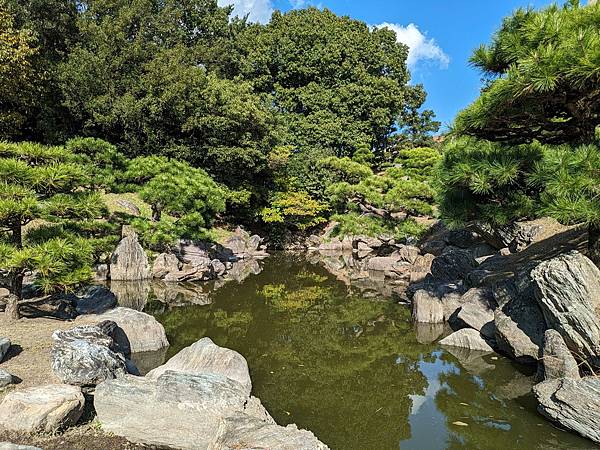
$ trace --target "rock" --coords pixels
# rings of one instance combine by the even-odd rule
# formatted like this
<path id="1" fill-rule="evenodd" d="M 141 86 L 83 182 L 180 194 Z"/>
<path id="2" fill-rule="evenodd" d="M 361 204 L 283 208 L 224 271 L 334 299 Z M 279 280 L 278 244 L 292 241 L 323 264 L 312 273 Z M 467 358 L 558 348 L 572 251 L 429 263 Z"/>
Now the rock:
<path id="1" fill-rule="evenodd" d="M 246 231 L 238 227 L 233 234 L 233 235 L 228 238 L 223 245 L 224 251 L 229 251 L 235 258 L 240 259 L 251 257 L 264 257 L 269 255 L 262 250 L 258 249 L 263 239 L 257 235 L 250 236 Z"/>
<path id="2" fill-rule="evenodd" d="M 435 258 L 434 254 L 427 254 L 423 255 L 418 255 L 412 263 L 415 270 L 423 272 L 428 273 L 430 272 L 432 263 Z"/>
<path id="3" fill-rule="evenodd" d="M 75 301 L 76 305 L 75 307 L 78 314 L 99 314 L 113 308 L 117 305 L 117 298 L 109 289 L 103 286 L 91 286 L 85 290 L 83 294 L 79 295 Z"/>
<path id="4" fill-rule="evenodd" d="M 418 323 L 426 323 L 435 324 L 444 322 L 444 310 L 443 305 L 439 298 L 425 290 L 418 290 L 413 297 L 413 319 Z"/>
<path id="5" fill-rule="evenodd" d="M 386 257 L 374 257 L 368 260 L 367 270 L 375 272 L 389 272 L 394 271 L 397 266 L 399 265 L 400 261 L 399 257 L 395 256 L 390 256 Z"/>
<path id="6" fill-rule="evenodd" d="M 512 222 L 500 227 L 492 227 L 486 224 L 478 223 L 475 226 L 479 234 L 491 245 L 498 249 L 508 248 L 513 252 L 521 251 L 534 242 L 535 238 L 543 231 L 543 225 L 535 222 Z"/>
<path id="7" fill-rule="evenodd" d="M 81 386 L 92 386 L 98 384 L 107 379 L 111 379 L 125 375 L 127 371 L 124 357 L 112 351 L 113 341 L 99 326 L 84 325 L 64 331 L 55 331 L 52 336 L 54 343 L 51 351 L 52 367 L 53 371 L 63 383 Z"/>
<path id="8" fill-rule="evenodd" d="M 147 279 L 151 278 L 151 274 L 147 256 L 141 245 L 139 244 L 137 234 L 127 227 L 124 226 L 123 233 L 124 236 L 111 256 L 110 270 L 111 280 L 132 281 Z"/>
<path id="9" fill-rule="evenodd" d="M 415 264 L 415 263 L 420 255 L 420 248 L 413 246 L 403 245 L 391 256 L 397 256 L 398 260 L 406 262 L 410 264 Z M 428 262 L 422 261 L 426 264 Z M 429 264 L 429 268 L 431 267 Z"/>
<path id="10" fill-rule="evenodd" d="M 166 253 L 160 253 L 156 258 L 153 264 L 152 269 L 152 277 L 155 278 L 162 279 L 167 275 L 172 272 L 178 272 L 181 264 L 178 258 L 174 254 Z"/>
<path id="11" fill-rule="evenodd" d="M 467 327 L 472 328 L 478 331 L 487 338 L 495 338 L 494 311 L 496 307 L 495 302 L 490 291 L 483 288 L 472 288 L 463 295 L 460 300 L 461 306 L 456 315 L 456 319 Z"/>
<path id="12" fill-rule="evenodd" d="M 110 277 L 110 266 L 107 264 L 96 264 L 92 267 L 93 275 L 93 280 L 96 282 L 103 282 L 107 281 Z"/>
<path id="13" fill-rule="evenodd" d="M 124 437 L 132 442 L 183 449 L 205 449 L 218 438 L 220 424 L 225 418 L 243 411 L 248 398 L 246 389 L 239 383 L 223 376 L 210 373 L 199 375 L 193 375 L 176 372 L 167 372 L 157 378 L 127 376 L 121 379 L 109 380 L 99 385 L 95 390 L 94 406 L 104 431 Z"/>
<path id="14" fill-rule="evenodd" d="M 233 280 L 240 283 L 251 275 L 256 275 L 260 273 L 262 269 L 258 260 L 254 259 L 246 259 L 234 262 L 231 267 L 228 271 L 226 275 L 226 279 Z"/>
<path id="15" fill-rule="evenodd" d="M 440 345 L 464 348 L 475 351 L 489 352 L 493 352 L 493 350 L 485 340 L 481 336 L 479 332 L 473 329 L 466 328 L 457 331 L 448 336 L 440 341 Z"/>
<path id="16" fill-rule="evenodd" d="M 494 318 L 496 344 L 501 351 L 517 361 L 528 364 L 537 364 L 539 349 L 542 344 L 546 326 L 540 309 L 533 299 L 525 296 L 516 298 L 511 301 L 502 308 L 495 309 Z"/>
<path id="17" fill-rule="evenodd" d="M 437 256 L 441 255 L 446 247 L 447 247 L 447 243 L 443 240 L 431 240 L 423 243 L 420 247 L 423 254 L 427 254 L 428 253 Z"/>
<path id="18" fill-rule="evenodd" d="M 128 308 L 122 307 L 118 307 L 100 315 L 87 317 L 83 316 L 76 321 L 89 323 L 91 319 L 96 323 L 104 321 L 110 321 L 115 322 L 118 326 L 115 331 L 111 336 L 115 343 L 117 350 L 127 356 L 132 353 L 151 351 L 159 350 L 169 345 L 164 328 L 155 318 L 145 313 Z"/>
<path id="19" fill-rule="evenodd" d="M 219 438 L 207 449 L 215 450 L 256 449 L 283 450 L 327 450 L 327 446 L 319 441 L 310 431 L 300 430 L 294 425 L 289 425 L 285 427 L 263 422 L 256 418 L 243 414 L 239 414 L 226 418 L 219 431 Z"/>
<path id="20" fill-rule="evenodd" d="M 322 238 L 318 236 L 313 234 L 308 237 L 306 241 L 306 247 L 310 249 L 314 249 L 319 247 L 320 246 L 322 242 Z"/>
<path id="21" fill-rule="evenodd" d="M 478 234 L 466 229 L 461 229 L 448 232 L 445 237 L 445 240 L 448 245 L 456 247 L 463 249 L 467 249 L 477 245 L 482 241 Z"/>
<path id="22" fill-rule="evenodd" d="M 447 249 L 443 254 L 435 258 L 432 263 L 431 270 L 433 277 L 443 281 L 450 281 L 460 279 L 465 279 L 468 273 L 470 272 L 479 265 L 468 250 L 456 249 Z"/>
<path id="23" fill-rule="evenodd" d="M 541 381 L 552 379 L 567 378 L 572 378 L 576 379 L 580 378 L 578 365 L 575 359 L 567 347 L 561 335 L 556 330 L 550 329 L 545 332 L 543 348 L 540 353 L 540 362 L 538 365 L 538 371 L 537 378 Z"/>
<path id="24" fill-rule="evenodd" d="M 11 345 L 11 341 L 8 338 L 4 337 L 0 337 L 0 362 L 1 362 L 8 351 Z"/>
<path id="25" fill-rule="evenodd" d="M 484 352 L 476 350 L 472 350 L 455 346 L 449 346 L 444 349 L 452 355 L 467 372 L 472 375 L 480 376 L 491 370 L 495 369 L 495 365 L 488 363 L 483 357 L 489 354 L 488 350 Z M 531 389 L 531 384 L 526 392 L 529 393 Z"/>
<path id="26" fill-rule="evenodd" d="M 574 431 L 596 443 L 600 443 L 600 377 L 587 377 L 580 379 L 569 379 L 571 378 L 548 380 L 534 386 L 533 390 L 538 403 L 538 411 L 550 420 L 569 430 Z"/>
<path id="27" fill-rule="evenodd" d="M 0 426 L 10 431 L 27 433 L 40 432 L 50 432 L 75 424 L 83 412 L 84 398 L 79 387 L 61 384 L 34 387 L 8 393 L 0 405 Z"/>
<path id="28" fill-rule="evenodd" d="M 206 337 L 185 348 L 175 355 L 165 364 L 151 371 L 146 375 L 150 378 L 157 378 L 168 371 L 196 375 L 208 373 L 222 375 L 239 383 L 247 392 L 248 397 L 252 388 L 252 384 L 247 363 L 244 357 L 235 351 L 217 346 L 210 338 Z"/>
<path id="29" fill-rule="evenodd" d="M 20 445 L 7 442 L 0 442 L 0 450 L 42 450 L 41 448 L 24 445 Z"/>
<path id="30" fill-rule="evenodd" d="M 359 244 L 363 244 L 363 248 L 376 249 L 380 248 L 384 244 L 381 240 L 377 238 L 366 236 L 355 236 L 352 241 L 352 245 L 354 249 L 360 249 Z"/>
<path id="31" fill-rule="evenodd" d="M 0 390 L 8 386 L 13 383 L 13 378 L 11 374 L 5 370 L 1 369 L 0 370 Z"/>
<path id="32" fill-rule="evenodd" d="M 531 273 L 535 287 L 535 296 L 543 312 L 546 322 L 549 327 L 557 330 L 563 337 L 568 348 L 573 352 L 588 360 L 592 365 L 600 366 L 600 269 L 589 259 L 576 250 L 541 263 Z"/>
<path id="33" fill-rule="evenodd" d="M 224 275 L 226 271 L 226 267 L 225 264 L 218 259 L 212 259 L 211 264 L 213 271 L 216 276 L 220 276 Z"/>
<path id="34" fill-rule="evenodd" d="M 10 293 L 9 289 L 2 287 L 0 287 L 0 299 L 2 299 L 7 298 L 10 294 Z"/>

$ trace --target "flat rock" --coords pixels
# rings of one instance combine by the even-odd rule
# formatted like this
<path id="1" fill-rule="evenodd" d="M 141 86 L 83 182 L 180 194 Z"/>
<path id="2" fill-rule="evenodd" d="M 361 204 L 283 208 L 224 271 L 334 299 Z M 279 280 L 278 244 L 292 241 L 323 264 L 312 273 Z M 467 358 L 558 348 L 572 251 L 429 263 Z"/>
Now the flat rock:
<path id="1" fill-rule="evenodd" d="M 155 258 L 152 268 L 152 277 L 162 279 L 170 273 L 179 271 L 181 264 L 178 258 L 174 254 L 168 253 L 161 253 Z"/>
<path id="2" fill-rule="evenodd" d="M 299 429 L 294 424 L 284 427 L 262 421 L 242 413 L 226 418 L 219 429 L 219 436 L 215 442 L 209 446 L 209 450 L 265 449 L 274 450 L 325 450 L 329 448 L 317 439 L 312 432 Z"/>
<path id="3" fill-rule="evenodd" d="M 147 255 L 141 245 L 139 244 L 137 234 L 127 227 L 124 227 L 124 236 L 111 256 L 110 271 L 111 280 L 132 281 L 147 279 L 151 278 L 151 273 Z"/>
<path id="4" fill-rule="evenodd" d="M 205 449 L 217 439 L 220 425 L 225 418 L 243 411 L 248 398 L 246 389 L 239 383 L 223 376 L 215 374 L 192 375 L 174 372 L 167 372 L 157 378 L 127 376 L 124 378 L 106 381 L 95 388 L 94 405 L 103 430 L 124 437 L 133 442 L 184 449 Z"/>
<path id="5" fill-rule="evenodd" d="M 0 442 L 0 450 L 43 450 L 39 448 L 31 446 L 14 444 L 9 442 Z"/>
<path id="6" fill-rule="evenodd" d="M 479 332 L 473 329 L 464 328 L 455 332 L 443 339 L 439 342 L 441 345 L 464 348 L 476 351 L 489 352 L 493 352 L 493 350 L 489 345 L 482 337 Z"/>
<path id="7" fill-rule="evenodd" d="M 98 326 L 86 325 L 63 331 L 55 331 L 52 336 L 54 343 L 51 351 L 52 367 L 53 371 L 63 383 L 81 386 L 93 386 L 105 380 L 123 376 L 127 373 L 126 363 L 123 356 L 111 350 L 114 341 Z"/>
<path id="8" fill-rule="evenodd" d="M 205 337 L 190 346 L 185 348 L 175 355 L 165 364 L 149 372 L 146 376 L 150 378 L 157 378 L 168 371 L 196 375 L 209 373 L 222 375 L 239 383 L 246 391 L 247 395 L 251 393 L 252 385 L 247 363 L 244 357 L 237 352 L 229 349 L 217 346 L 210 338 Z"/>
<path id="9" fill-rule="evenodd" d="M 431 324 L 444 323 L 444 309 L 441 300 L 436 296 L 425 290 L 419 290 L 414 294 L 412 302 L 413 310 L 412 315 L 415 322 L 420 323 L 427 323 Z"/>
<path id="10" fill-rule="evenodd" d="M 4 337 L 0 337 L 0 362 L 1 362 L 8 351 L 11 345 L 11 341 L 8 338 Z"/>
<path id="11" fill-rule="evenodd" d="M 118 326 L 113 335 L 111 335 L 119 351 L 126 355 L 132 353 L 161 350 L 169 345 L 164 328 L 156 319 L 148 314 L 128 308 L 122 307 L 118 307 L 114 309 L 102 314 L 94 316 L 84 316 L 76 320 L 83 323 L 109 321 L 115 322 Z"/>
<path id="12" fill-rule="evenodd" d="M 595 442 L 600 444 L 600 377 L 587 377 L 580 379 L 573 379 L 569 378 L 548 380 L 534 386 L 533 391 L 538 403 L 538 411 L 550 420 Z"/>
<path id="13" fill-rule="evenodd" d="M 575 353 L 588 360 L 592 365 L 600 366 L 600 271 L 591 260 L 575 250 L 539 264 L 531 273 L 535 286 L 535 296 L 543 312 L 547 325 L 556 330 L 562 335 L 568 348 Z"/>
<path id="14" fill-rule="evenodd" d="M 75 309 L 79 315 L 86 314 L 100 314 L 110 309 L 114 308 L 117 304 L 117 298 L 109 289 L 104 286 L 98 286 L 92 286 L 86 289 L 82 294 L 77 296 Z"/>
<path id="15" fill-rule="evenodd" d="M 578 379 L 580 376 L 578 365 L 575 359 L 567 347 L 561 335 L 556 330 L 550 329 L 545 331 L 544 344 L 540 356 L 540 362 L 538 365 L 538 372 L 537 377 L 540 381 L 552 379 L 565 378 L 571 378 Z"/>
<path id="16" fill-rule="evenodd" d="M 11 374 L 5 370 L 4 369 L 0 369 L 0 390 L 8 386 L 13 383 L 13 378 Z"/>
<path id="17" fill-rule="evenodd" d="M 10 431 L 27 433 L 40 432 L 51 432 L 75 424 L 83 412 L 84 398 L 79 387 L 61 384 L 55 384 L 30 388 L 8 393 L 0 405 L 0 426 Z"/>

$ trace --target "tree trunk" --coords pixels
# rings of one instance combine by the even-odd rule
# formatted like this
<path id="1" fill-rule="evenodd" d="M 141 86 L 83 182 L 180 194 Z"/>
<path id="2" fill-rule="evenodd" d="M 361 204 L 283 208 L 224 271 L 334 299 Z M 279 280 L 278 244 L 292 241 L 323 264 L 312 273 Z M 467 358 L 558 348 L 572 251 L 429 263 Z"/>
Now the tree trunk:
<path id="1" fill-rule="evenodd" d="M 21 316 L 20 317 L 19 305 L 19 301 L 22 297 L 22 293 L 23 279 L 24 277 L 22 273 L 19 273 L 14 275 L 13 279 L 11 281 L 11 292 L 7 299 L 7 305 L 6 303 L 5 313 L 6 317 L 10 320 L 19 320 Z"/>
<path id="2" fill-rule="evenodd" d="M 588 255 L 591 260 L 600 268 L 600 225 L 589 225 L 588 230 Z"/>
<path id="3" fill-rule="evenodd" d="M 22 248 L 22 227 L 20 223 L 12 227 L 12 241 L 14 245 L 18 248 Z"/>

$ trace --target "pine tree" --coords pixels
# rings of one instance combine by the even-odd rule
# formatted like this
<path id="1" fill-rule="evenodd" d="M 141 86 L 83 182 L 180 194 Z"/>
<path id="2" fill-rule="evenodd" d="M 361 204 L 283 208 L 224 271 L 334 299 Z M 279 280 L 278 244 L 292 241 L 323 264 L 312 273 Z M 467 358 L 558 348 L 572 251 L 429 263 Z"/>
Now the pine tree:
<path id="1" fill-rule="evenodd" d="M 0 144 L 0 216 L 0 269 L 9 281 L 10 296 L 6 309 L 7 316 L 12 319 L 19 319 L 19 301 L 22 297 L 23 278 L 30 271 L 36 274 L 35 283 L 46 292 L 63 291 L 90 279 L 93 250 L 91 242 L 73 232 L 73 227 L 68 226 L 70 221 L 84 223 L 103 216 L 105 208 L 98 193 L 89 190 L 90 170 L 79 162 L 77 157 L 62 147 L 48 147 L 31 143 L 4 143 Z"/>

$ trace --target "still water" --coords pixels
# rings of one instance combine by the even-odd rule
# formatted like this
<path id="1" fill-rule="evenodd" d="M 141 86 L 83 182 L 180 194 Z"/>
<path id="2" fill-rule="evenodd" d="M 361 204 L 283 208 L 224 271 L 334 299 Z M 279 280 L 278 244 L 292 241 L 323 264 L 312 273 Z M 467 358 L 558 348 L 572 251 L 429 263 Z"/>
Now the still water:
<path id="1" fill-rule="evenodd" d="M 295 423 L 314 432 L 316 436 L 335 450 L 440 449 L 596 449 L 590 442 L 555 428 L 538 415 L 530 391 L 532 380 L 530 375 L 506 359 L 493 354 L 484 355 L 443 348 L 436 344 L 445 329 L 437 327 L 416 327 L 411 321 L 409 308 L 384 298 L 366 298 L 350 293 L 349 288 L 317 264 L 310 264 L 301 256 L 277 255 L 262 262 L 260 269 L 240 283 L 232 281 L 195 296 L 197 305 L 188 303 L 181 292 L 172 294 L 166 304 L 164 293 L 152 289 L 143 310 L 154 315 L 165 327 L 171 345 L 168 357 L 206 335 L 218 344 L 239 351 L 249 361 L 254 391 L 279 424 Z"/>

